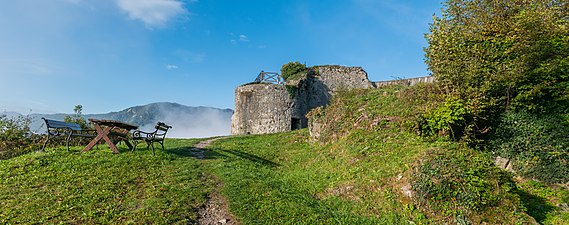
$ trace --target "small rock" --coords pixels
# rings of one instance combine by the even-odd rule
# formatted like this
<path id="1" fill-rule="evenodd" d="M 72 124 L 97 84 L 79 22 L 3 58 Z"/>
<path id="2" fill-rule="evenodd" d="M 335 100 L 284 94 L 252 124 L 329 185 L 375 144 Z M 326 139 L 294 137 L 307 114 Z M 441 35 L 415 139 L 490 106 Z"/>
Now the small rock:
<path id="1" fill-rule="evenodd" d="M 227 219 L 222 219 L 217 222 L 220 224 L 226 224 L 227 223 Z"/>
<path id="2" fill-rule="evenodd" d="M 401 187 L 401 189 L 402 193 L 407 197 L 411 198 L 413 197 L 413 193 L 412 188 L 410 184 L 407 184 Z"/>
<path id="3" fill-rule="evenodd" d="M 403 177 L 403 175 L 402 174 L 398 174 L 397 176 L 397 180 L 401 180 Z"/>
<path id="4" fill-rule="evenodd" d="M 512 172 L 516 172 L 513 169 L 512 163 L 510 159 L 497 156 L 495 159 L 495 164 L 499 167 L 506 170 L 507 171 Z"/>
<path id="5" fill-rule="evenodd" d="M 558 207 L 563 211 L 569 212 L 569 204 L 565 203 L 560 203 L 562 204 L 558 204 L 557 207 Z"/>

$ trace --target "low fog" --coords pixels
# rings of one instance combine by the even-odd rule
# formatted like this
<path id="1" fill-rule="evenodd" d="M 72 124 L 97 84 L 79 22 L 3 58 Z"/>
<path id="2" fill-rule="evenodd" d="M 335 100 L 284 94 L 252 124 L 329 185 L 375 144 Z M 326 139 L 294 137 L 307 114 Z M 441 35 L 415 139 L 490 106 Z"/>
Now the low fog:
<path id="1" fill-rule="evenodd" d="M 173 111 L 166 109 L 160 110 L 160 115 L 155 117 L 157 120 L 163 122 L 173 127 L 167 132 L 167 137 L 174 138 L 197 138 L 230 135 L 231 118 L 229 113 L 217 109 L 205 108 L 198 111 L 190 113 L 185 113 L 177 110 Z M 156 122 L 152 122 L 141 126 L 139 129 L 145 131 L 154 131 Z"/>

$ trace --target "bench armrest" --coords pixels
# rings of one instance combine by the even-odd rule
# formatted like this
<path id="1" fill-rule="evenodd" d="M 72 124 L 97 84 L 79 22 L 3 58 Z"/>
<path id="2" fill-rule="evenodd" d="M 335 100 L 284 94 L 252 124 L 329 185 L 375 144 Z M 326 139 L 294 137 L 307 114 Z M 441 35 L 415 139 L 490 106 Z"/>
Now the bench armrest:
<path id="1" fill-rule="evenodd" d="M 155 132 L 146 132 L 139 130 L 135 130 L 132 135 L 132 137 L 136 139 L 137 138 L 152 138 L 154 136 Z"/>

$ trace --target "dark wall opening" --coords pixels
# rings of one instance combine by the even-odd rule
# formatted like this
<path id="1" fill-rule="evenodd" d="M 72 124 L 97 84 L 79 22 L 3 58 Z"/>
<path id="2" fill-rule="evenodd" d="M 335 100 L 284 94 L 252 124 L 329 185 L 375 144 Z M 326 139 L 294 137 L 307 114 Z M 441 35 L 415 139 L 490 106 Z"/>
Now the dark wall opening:
<path id="1" fill-rule="evenodd" d="M 301 119 L 296 118 L 292 118 L 291 121 L 291 130 L 303 129 L 302 128 L 302 126 Z"/>

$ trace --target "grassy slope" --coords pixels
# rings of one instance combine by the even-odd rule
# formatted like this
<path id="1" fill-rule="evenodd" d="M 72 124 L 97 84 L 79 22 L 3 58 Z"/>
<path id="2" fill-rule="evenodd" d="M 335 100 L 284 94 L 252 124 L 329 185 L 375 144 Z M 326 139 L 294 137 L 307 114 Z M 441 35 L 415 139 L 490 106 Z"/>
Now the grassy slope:
<path id="1" fill-rule="evenodd" d="M 246 224 L 358 224 L 459 223 L 469 219 L 472 223 L 505 224 L 527 223 L 534 220 L 546 224 L 559 224 L 568 223 L 567 212 L 560 211 L 556 204 L 567 203 L 568 197 L 566 188 L 540 185 L 529 185 L 526 181 L 518 180 L 516 185 L 509 175 L 492 166 L 490 157 L 459 144 L 455 144 L 442 140 L 426 140 L 401 128 L 410 126 L 403 120 L 415 117 L 426 100 L 410 100 L 409 96 L 428 96 L 420 92 L 405 92 L 398 89 L 391 89 L 386 91 L 351 92 L 327 109 L 328 115 L 324 120 L 329 125 L 322 139 L 332 140 L 324 146 L 309 144 L 307 130 L 278 134 L 234 137 L 216 142 L 210 150 L 206 168 L 210 170 L 224 182 L 223 194 L 229 198 L 231 211 Z M 407 189 L 425 190 L 423 201 L 407 198 L 402 192 Z M 419 170 L 423 174 L 420 178 L 416 175 Z"/>
<path id="2" fill-rule="evenodd" d="M 329 143 L 322 146 L 308 143 L 308 132 L 303 130 L 279 134 L 232 137 L 218 141 L 208 148 L 206 160 L 199 161 L 192 157 L 188 150 L 198 140 L 167 140 L 167 151 L 159 151 L 156 158 L 147 151 L 114 155 L 107 149 L 95 150 L 81 155 L 76 147 L 70 153 L 61 149 L 40 153 L 33 153 L 0 162 L 0 223 L 186 223 L 195 221 L 198 208 L 217 181 L 208 179 L 210 172 L 223 183 L 221 193 L 228 198 L 232 213 L 244 224 L 399 224 L 458 223 L 465 216 L 475 223 L 501 224 L 514 224 L 533 220 L 526 217 L 526 213 L 542 224 L 566 224 L 569 220 L 569 212 L 560 211 L 557 205 L 569 203 L 569 191 L 563 186 L 549 186 L 533 181 L 514 178 L 514 187 L 504 191 L 512 181 L 510 177 L 490 166 L 488 157 L 464 146 L 441 140 L 427 140 L 407 131 L 401 127 L 413 128 L 404 120 L 416 116 L 425 99 L 409 101 L 406 96 L 428 96 L 424 93 L 403 92 L 397 88 L 384 91 L 352 92 L 321 115 L 328 125 L 327 139 Z M 406 197 L 403 192 L 410 189 L 431 191 L 424 202 Z M 472 204 L 471 209 L 465 210 L 464 203 Z M 491 204 L 476 199 L 491 199 Z M 425 175 L 417 182 L 417 173 Z"/>
<path id="3" fill-rule="evenodd" d="M 405 159 L 412 156 L 413 152 L 423 147 L 416 142 L 412 136 L 400 139 L 410 152 L 388 151 L 390 145 L 396 143 L 388 143 L 384 152 L 374 152 L 373 156 L 365 157 L 366 149 L 362 146 L 337 146 L 318 147 L 307 144 L 307 130 L 278 134 L 230 138 L 217 142 L 211 149 L 209 166 L 215 174 L 225 182 L 223 192 L 229 198 L 231 210 L 246 224 L 405 224 L 410 220 L 425 221 L 423 215 L 416 210 L 398 201 L 398 197 L 391 191 L 392 186 L 391 179 L 405 168 Z"/>
<path id="4" fill-rule="evenodd" d="M 179 223 L 187 223 L 196 219 L 196 208 L 204 202 L 204 197 L 210 185 L 204 180 L 197 160 L 187 155 L 187 150 L 198 140 L 167 140 L 167 152 L 158 151 L 156 158 L 149 151 L 127 152 L 117 155 L 112 154 L 109 149 L 94 150 L 87 153 L 78 153 L 79 147 L 74 148 L 71 152 L 61 149 L 52 149 L 44 153 L 33 153 L 7 160 L 0 161 L 0 223 L 160 223 L 164 224 Z M 120 150 L 126 150 L 123 146 Z"/>

